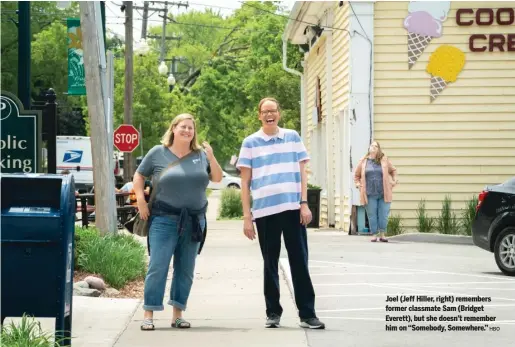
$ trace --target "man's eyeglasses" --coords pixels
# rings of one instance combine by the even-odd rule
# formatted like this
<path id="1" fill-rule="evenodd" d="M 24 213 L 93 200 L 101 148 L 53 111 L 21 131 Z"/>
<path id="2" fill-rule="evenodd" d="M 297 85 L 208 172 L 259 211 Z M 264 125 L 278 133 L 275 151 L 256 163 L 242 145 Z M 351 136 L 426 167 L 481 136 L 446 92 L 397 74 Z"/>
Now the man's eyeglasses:
<path id="1" fill-rule="evenodd" d="M 261 111 L 261 114 L 263 115 L 274 114 L 275 114 L 279 111 L 276 109 L 274 110 L 269 110 Z"/>

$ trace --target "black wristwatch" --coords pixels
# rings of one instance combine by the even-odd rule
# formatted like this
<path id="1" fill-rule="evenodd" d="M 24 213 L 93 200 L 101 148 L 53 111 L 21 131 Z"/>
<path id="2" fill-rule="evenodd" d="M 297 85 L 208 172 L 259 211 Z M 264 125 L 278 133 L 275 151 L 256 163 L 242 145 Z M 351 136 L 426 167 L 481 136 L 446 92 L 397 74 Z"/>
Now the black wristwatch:
<path id="1" fill-rule="evenodd" d="M 308 204 L 308 202 L 304 200 L 302 200 L 301 199 L 300 204 Z"/>

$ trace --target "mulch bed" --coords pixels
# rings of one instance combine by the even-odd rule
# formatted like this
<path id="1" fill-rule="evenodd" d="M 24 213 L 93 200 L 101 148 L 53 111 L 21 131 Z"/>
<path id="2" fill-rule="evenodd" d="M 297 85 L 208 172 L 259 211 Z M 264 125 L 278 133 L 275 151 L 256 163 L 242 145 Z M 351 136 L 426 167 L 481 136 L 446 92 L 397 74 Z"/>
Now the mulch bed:
<path id="1" fill-rule="evenodd" d="M 142 299 L 144 292 L 144 278 L 127 283 L 123 288 L 117 290 L 121 293 L 109 295 L 105 292 L 101 293 L 101 297 L 122 298 L 129 298 Z M 95 274 L 79 271 L 76 270 L 74 273 L 74 283 L 84 280 L 88 276 L 94 276 L 102 279 L 102 276 Z M 106 288 L 111 288 L 107 283 L 106 284 Z"/>

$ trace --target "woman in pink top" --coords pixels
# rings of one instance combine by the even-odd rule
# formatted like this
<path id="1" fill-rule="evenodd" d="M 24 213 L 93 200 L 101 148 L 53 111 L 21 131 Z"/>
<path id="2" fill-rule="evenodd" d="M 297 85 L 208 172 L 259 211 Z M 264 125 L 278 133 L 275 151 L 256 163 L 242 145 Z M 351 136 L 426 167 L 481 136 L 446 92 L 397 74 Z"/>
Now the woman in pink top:
<path id="1" fill-rule="evenodd" d="M 397 171 L 388 158 L 384 155 L 378 142 L 374 140 L 370 146 L 367 154 L 359 162 L 354 174 L 354 181 L 356 186 L 360 191 L 360 198 L 361 204 L 365 206 L 369 223 L 370 232 L 374 235 L 372 242 L 376 242 L 378 232 L 380 241 L 387 242 L 385 236 L 392 199 L 392 191 L 398 182 L 397 177 Z"/>

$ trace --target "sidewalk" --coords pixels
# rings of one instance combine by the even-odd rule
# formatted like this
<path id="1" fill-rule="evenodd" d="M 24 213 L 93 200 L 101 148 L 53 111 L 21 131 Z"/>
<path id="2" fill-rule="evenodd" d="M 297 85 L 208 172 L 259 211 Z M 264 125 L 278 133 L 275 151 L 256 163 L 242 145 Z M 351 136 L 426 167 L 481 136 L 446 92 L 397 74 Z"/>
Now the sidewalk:
<path id="1" fill-rule="evenodd" d="M 242 221 L 216 221 L 219 192 L 212 192 L 208 217 L 208 234 L 205 246 L 201 254 L 197 259 L 196 274 L 186 312 L 183 317 L 192 323 L 192 328 L 183 330 L 170 328 L 173 307 L 166 305 L 169 294 L 170 281 L 168 282 L 165 296 L 165 311 L 154 313 L 155 331 L 141 331 L 140 326 L 143 316 L 142 302 L 114 347 L 168 346 L 172 345 L 187 346 L 269 346 L 273 345 L 299 347 L 307 346 L 306 333 L 298 325 L 297 311 L 284 276 L 280 269 L 282 303 L 284 310 L 281 329 L 265 329 L 265 305 L 263 293 L 263 270 L 262 260 L 257 240 L 250 241 L 242 235 Z"/>

